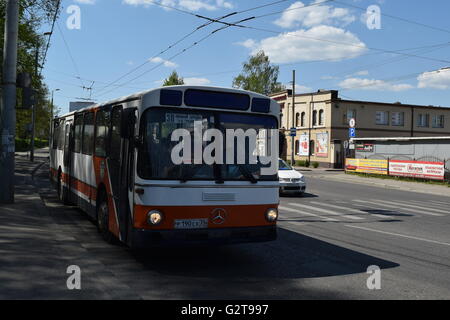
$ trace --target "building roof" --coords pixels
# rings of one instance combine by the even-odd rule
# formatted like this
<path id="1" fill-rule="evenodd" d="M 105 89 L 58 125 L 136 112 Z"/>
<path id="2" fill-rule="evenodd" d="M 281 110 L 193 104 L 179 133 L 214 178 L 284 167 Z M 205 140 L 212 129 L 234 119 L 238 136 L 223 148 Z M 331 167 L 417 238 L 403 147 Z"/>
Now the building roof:
<path id="1" fill-rule="evenodd" d="M 339 90 L 318 90 L 317 92 L 296 94 L 295 96 L 298 97 L 316 95 L 331 94 L 331 98 L 332 102 L 339 103 L 339 102 L 346 103 L 353 103 L 367 105 L 384 105 L 401 107 L 414 108 L 421 108 L 444 109 L 450 109 L 450 107 L 427 105 L 429 106 L 423 105 L 405 104 L 398 102 L 394 103 L 370 101 L 356 100 L 343 99 L 339 98 L 338 94 Z M 286 98 L 292 97 L 292 90 L 287 90 L 269 95 L 270 97 L 274 97 L 274 99 L 277 100 L 275 97 L 279 96 L 286 95 Z"/>
<path id="2" fill-rule="evenodd" d="M 366 138 L 353 138 L 349 140 L 353 141 L 357 141 L 355 142 L 362 141 L 411 141 L 432 140 L 450 140 L 450 136 L 435 136 L 437 137 L 431 136 L 427 136 L 429 137 L 386 137 Z"/>

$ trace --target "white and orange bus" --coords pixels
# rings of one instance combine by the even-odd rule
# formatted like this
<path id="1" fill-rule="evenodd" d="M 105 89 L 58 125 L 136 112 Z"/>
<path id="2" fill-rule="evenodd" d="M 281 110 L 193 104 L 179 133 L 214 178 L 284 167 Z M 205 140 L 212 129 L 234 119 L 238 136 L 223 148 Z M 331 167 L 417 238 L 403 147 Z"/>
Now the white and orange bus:
<path id="1" fill-rule="evenodd" d="M 262 168 L 268 164 L 246 162 L 242 164 L 207 164 L 194 161 L 174 165 L 171 154 L 176 143 L 171 136 L 176 129 L 183 128 L 193 133 L 194 122 L 201 123 L 204 128 L 213 128 L 223 132 L 229 129 L 253 129 L 259 132 L 269 128 L 275 132 L 279 125 L 279 106 L 274 100 L 256 93 L 232 89 L 192 86 L 173 86 L 151 90 L 89 107 L 53 119 L 52 137 L 50 152 L 50 176 L 62 201 L 78 206 L 96 221 L 102 237 L 109 243 L 118 239 L 131 247 L 145 247 L 155 245 L 193 243 L 231 243 L 269 241 L 276 239 L 276 222 L 278 217 L 279 185 L 277 174 L 262 175 Z M 237 143 L 234 151 L 252 149 L 250 141 L 246 140 Z"/>

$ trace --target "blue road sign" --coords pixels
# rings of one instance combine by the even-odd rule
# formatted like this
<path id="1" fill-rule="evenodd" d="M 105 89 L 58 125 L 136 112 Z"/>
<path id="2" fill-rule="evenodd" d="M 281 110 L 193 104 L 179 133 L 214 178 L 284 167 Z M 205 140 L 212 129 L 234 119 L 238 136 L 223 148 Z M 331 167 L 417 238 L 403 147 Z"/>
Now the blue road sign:
<path id="1" fill-rule="evenodd" d="M 290 136 L 292 137 L 296 137 L 297 133 L 297 129 L 295 128 L 291 128 L 290 131 Z"/>
<path id="2" fill-rule="evenodd" d="M 356 129 L 354 128 L 350 128 L 349 131 L 349 137 L 351 138 L 355 138 L 356 136 Z"/>

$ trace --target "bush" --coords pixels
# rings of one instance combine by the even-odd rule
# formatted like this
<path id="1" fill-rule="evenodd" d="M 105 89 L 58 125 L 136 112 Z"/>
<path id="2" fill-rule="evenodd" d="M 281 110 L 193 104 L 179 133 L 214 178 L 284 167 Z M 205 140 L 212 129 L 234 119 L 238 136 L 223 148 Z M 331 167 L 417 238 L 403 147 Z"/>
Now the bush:
<path id="1" fill-rule="evenodd" d="M 303 160 L 299 160 L 297 161 L 296 162 L 296 166 L 303 167 L 305 166 L 305 161 Z"/>
<path id="2" fill-rule="evenodd" d="M 15 143 L 15 147 L 16 151 L 20 152 L 29 151 L 30 149 L 30 145 L 31 139 L 28 139 L 16 138 Z M 44 148 L 48 146 L 48 140 L 41 139 L 37 138 L 36 140 L 35 138 L 35 149 Z"/>
<path id="3" fill-rule="evenodd" d="M 313 162 L 312 166 L 315 168 L 318 168 L 319 167 L 319 163 L 317 162 Z"/>

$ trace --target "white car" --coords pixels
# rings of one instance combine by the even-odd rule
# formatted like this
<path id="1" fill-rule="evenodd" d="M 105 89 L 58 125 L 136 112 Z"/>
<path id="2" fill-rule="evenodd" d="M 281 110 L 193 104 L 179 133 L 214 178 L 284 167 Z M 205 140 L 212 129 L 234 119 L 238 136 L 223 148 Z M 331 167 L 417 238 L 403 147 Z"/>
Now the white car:
<path id="1" fill-rule="evenodd" d="M 295 194 L 302 195 L 305 193 L 306 187 L 305 177 L 299 172 L 294 169 L 283 160 L 279 158 L 279 171 L 278 171 L 280 186 L 280 194 Z"/>

